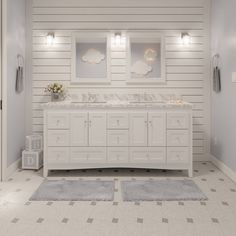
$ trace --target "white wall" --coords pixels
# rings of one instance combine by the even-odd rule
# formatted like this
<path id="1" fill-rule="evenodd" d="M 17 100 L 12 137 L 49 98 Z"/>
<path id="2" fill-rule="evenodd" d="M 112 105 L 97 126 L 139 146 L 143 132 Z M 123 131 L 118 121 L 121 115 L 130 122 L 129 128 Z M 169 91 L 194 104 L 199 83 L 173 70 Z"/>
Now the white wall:
<path id="1" fill-rule="evenodd" d="M 89 1 L 67 0 L 33 0 L 32 13 L 32 33 L 33 37 L 32 52 L 32 95 L 33 99 L 32 104 L 32 132 L 41 133 L 43 129 L 43 113 L 40 107 L 41 103 L 48 102 L 51 98 L 44 93 L 44 87 L 52 81 L 60 81 L 69 87 L 69 91 L 73 93 L 85 93 L 88 91 L 92 92 L 109 93 L 115 92 L 140 93 L 170 94 L 177 93 L 183 95 L 184 99 L 194 104 L 193 119 L 194 127 L 193 142 L 194 160 L 204 160 L 206 155 L 209 151 L 209 116 L 210 112 L 209 105 L 209 29 L 209 6 L 210 0 L 148 0 L 144 1 L 138 0 L 121 0 L 117 1 L 111 0 L 93 0 Z M 134 86 L 126 84 L 125 71 L 125 66 L 117 65 L 112 65 L 111 86 L 70 86 L 71 72 L 71 38 L 72 32 L 80 30 L 96 30 L 94 29 L 107 30 L 125 29 L 132 30 L 152 30 L 166 33 L 166 62 L 167 80 L 166 84 L 157 86 Z M 193 38 L 193 44 L 188 47 L 183 47 L 180 43 L 180 36 L 181 32 L 189 32 Z M 45 37 L 49 31 L 54 31 L 57 43 L 54 47 L 50 48 L 46 47 L 45 42 Z M 121 57 L 125 62 L 126 54 L 114 51 L 112 53 L 113 59 Z"/>
<path id="2" fill-rule="evenodd" d="M 16 74 L 17 64 L 17 54 L 21 54 L 25 57 L 25 4 L 25 0 L 7 0 L 7 10 L 6 41 L 6 58 L 7 62 L 6 66 L 6 75 L 7 79 L 6 83 L 7 89 L 7 151 L 7 166 L 9 166 L 21 157 L 21 151 L 24 147 L 25 127 L 25 93 L 17 94 L 15 91 Z"/>
<path id="3" fill-rule="evenodd" d="M 232 72 L 236 72 L 236 26 L 235 28 L 236 16 L 235 12 L 236 6 L 236 0 L 230 0 L 224 1 L 220 0 L 212 0 L 212 56 L 216 53 L 220 53 L 220 58 L 222 81 L 222 92 L 218 94 L 213 92 L 212 97 L 212 132 L 211 151 L 213 155 L 229 167 L 236 171 L 236 83 L 232 83 Z"/>

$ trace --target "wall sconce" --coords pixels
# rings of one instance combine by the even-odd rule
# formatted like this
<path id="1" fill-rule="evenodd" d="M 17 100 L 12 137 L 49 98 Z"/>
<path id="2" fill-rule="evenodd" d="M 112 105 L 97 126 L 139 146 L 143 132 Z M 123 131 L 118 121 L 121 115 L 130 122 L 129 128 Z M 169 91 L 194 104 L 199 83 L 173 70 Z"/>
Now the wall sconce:
<path id="1" fill-rule="evenodd" d="M 188 34 L 190 33 L 182 33 L 181 36 L 181 40 L 184 46 L 185 45 L 187 46 L 191 44 L 191 40 L 192 40 L 190 35 Z"/>
<path id="2" fill-rule="evenodd" d="M 124 48 L 126 45 L 126 38 L 123 34 L 122 36 L 122 33 L 114 33 L 113 37 L 112 35 L 111 43 L 113 48 Z"/>
<path id="3" fill-rule="evenodd" d="M 48 46 L 52 46 L 55 42 L 55 34 L 51 32 L 47 34 L 49 35 L 46 36 L 46 41 Z"/>

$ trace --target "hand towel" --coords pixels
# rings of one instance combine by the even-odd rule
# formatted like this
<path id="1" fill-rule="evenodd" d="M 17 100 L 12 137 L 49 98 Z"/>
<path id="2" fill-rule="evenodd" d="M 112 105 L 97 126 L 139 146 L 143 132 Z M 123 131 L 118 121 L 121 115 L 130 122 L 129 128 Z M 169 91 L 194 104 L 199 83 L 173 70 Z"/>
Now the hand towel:
<path id="1" fill-rule="evenodd" d="M 213 90 L 217 93 L 219 93 L 221 90 L 221 75 L 220 70 L 218 66 L 216 66 L 215 68 L 214 66 L 213 73 Z"/>
<path id="2" fill-rule="evenodd" d="M 22 92 L 24 87 L 23 84 L 23 68 L 24 67 L 20 66 L 17 68 L 16 77 L 16 82 L 15 89 L 17 93 L 21 93 Z"/>

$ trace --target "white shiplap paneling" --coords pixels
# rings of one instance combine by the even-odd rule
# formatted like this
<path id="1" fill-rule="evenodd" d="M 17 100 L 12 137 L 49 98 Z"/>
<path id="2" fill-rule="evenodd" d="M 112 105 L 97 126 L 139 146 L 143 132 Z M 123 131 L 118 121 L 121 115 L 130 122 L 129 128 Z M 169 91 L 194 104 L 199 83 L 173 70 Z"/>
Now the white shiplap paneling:
<path id="1" fill-rule="evenodd" d="M 208 75 L 209 69 L 207 65 L 209 45 L 208 46 L 209 36 L 208 20 L 209 16 L 209 0 L 148 0 L 144 1 L 138 0 L 94 0 L 88 1 L 66 0 L 33 0 L 32 13 L 32 77 L 33 81 L 32 96 L 32 114 L 33 132 L 42 132 L 43 125 L 42 112 L 40 104 L 49 101 L 50 97 L 44 94 L 44 87 L 52 81 L 62 81 L 69 89 L 73 93 L 99 92 L 104 93 L 111 93 L 119 91 L 122 93 L 142 93 L 147 92 L 159 94 L 181 94 L 185 100 L 194 103 L 193 135 L 194 155 L 195 159 L 203 159 L 205 154 L 208 150 L 208 120 L 209 116 L 208 105 L 208 97 L 207 93 L 209 81 Z M 112 59 L 111 63 L 112 67 L 111 86 L 100 86 L 92 87 L 87 85 L 75 86 L 70 86 L 71 72 L 71 38 L 72 32 L 82 30 L 115 30 L 117 29 L 140 30 L 153 30 L 165 33 L 166 45 L 166 63 L 167 79 L 166 84 L 155 86 L 134 86 L 126 84 L 126 53 L 122 51 L 112 51 L 111 55 Z M 182 31 L 188 31 L 192 36 L 192 43 L 188 48 L 181 45 L 179 36 Z M 56 36 L 56 43 L 52 48 L 45 45 L 45 37 L 49 31 L 54 31 Z"/>

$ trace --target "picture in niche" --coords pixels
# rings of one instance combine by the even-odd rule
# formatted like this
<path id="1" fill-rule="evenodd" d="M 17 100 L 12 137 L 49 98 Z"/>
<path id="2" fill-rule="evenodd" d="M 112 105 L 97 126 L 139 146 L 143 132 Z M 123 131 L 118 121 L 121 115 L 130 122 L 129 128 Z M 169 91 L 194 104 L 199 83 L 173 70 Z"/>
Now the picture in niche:
<path id="1" fill-rule="evenodd" d="M 95 78 L 97 79 L 102 78 L 106 78 L 107 76 L 107 51 L 106 43 L 76 43 L 76 77 L 79 78 Z"/>
<path id="2" fill-rule="evenodd" d="M 161 78 L 161 44 L 159 43 L 132 43 L 131 46 L 131 68 L 130 70 L 131 74 L 131 78 L 135 79 L 142 78 Z"/>

